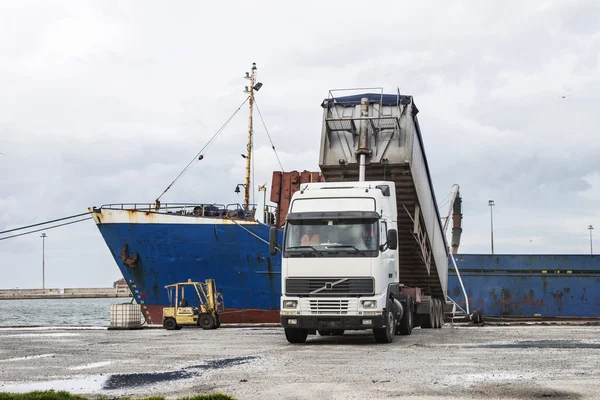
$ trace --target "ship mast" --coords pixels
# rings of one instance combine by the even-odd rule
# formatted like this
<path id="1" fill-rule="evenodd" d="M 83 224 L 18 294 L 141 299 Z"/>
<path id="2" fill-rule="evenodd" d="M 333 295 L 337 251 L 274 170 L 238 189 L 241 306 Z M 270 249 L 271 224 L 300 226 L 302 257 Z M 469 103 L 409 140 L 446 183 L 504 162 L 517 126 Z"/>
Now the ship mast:
<path id="1" fill-rule="evenodd" d="M 244 93 L 248 93 L 250 108 L 250 114 L 248 117 L 248 144 L 246 150 L 246 172 L 246 183 L 244 183 L 244 206 L 248 211 L 250 208 L 250 168 L 252 160 L 252 112 L 254 105 L 254 92 L 259 90 L 262 86 L 262 83 L 256 81 L 256 63 L 252 63 L 252 72 L 250 73 L 246 72 L 245 78 L 250 80 L 250 86 L 246 86 Z"/>
<path id="2" fill-rule="evenodd" d="M 245 87 L 245 93 L 249 93 L 249 111 L 248 136 L 246 162 L 246 177 L 244 187 L 245 191 L 244 198 L 244 206 L 246 210 L 249 210 L 250 196 L 250 180 L 251 168 L 253 121 L 253 115 L 254 91 L 260 89 L 261 84 L 259 83 L 255 89 L 256 69 L 257 71 L 256 63 L 252 63 L 251 73 L 246 72 L 245 78 L 250 80 L 250 85 Z"/>

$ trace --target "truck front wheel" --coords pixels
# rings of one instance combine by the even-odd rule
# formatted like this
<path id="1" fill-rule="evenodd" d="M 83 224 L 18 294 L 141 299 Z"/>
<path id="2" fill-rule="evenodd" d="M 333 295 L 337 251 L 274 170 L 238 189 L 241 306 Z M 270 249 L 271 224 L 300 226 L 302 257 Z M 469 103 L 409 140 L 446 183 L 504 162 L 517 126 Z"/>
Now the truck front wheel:
<path id="1" fill-rule="evenodd" d="M 283 331 L 285 331 L 285 336 L 289 343 L 295 344 L 299 343 L 303 343 L 306 341 L 308 334 L 308 330 L 304 329 L 293 329 L 287 328 Z"/>
<path id="2" fill-rule="evenodd" d="M 385 314 L 386 327 L 377 329 L 373 329 L 373 332 L 376 342 L 381 343 L 392 343 L 395 333 L 396 325 L 396 321 L 391 302 L 388 302 Z"/>

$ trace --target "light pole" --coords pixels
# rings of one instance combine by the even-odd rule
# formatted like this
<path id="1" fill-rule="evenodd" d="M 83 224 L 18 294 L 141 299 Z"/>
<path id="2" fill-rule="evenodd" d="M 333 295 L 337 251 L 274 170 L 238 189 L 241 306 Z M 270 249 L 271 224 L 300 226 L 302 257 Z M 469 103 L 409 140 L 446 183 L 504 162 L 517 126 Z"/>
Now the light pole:
<path id="1" fill-rule="evenodd" d="M 259 185 L 258 189 L 259 193 L 261 191 L 265 192 L 263 194 L 263 223 L 268 224 L 267 217 L 266 195 L 266 183 L 263 185 Z"/>
<path id="2" fill-rule="evenodd" d="M 490 200 L 489 199 L 488 204 L 490 208 L 491 228 L 491 254 L 494 254 L 493 226 L 493 206 L 495 206 L 494 200 Z"/>
<path id="3" fill-rule="evenodd" d="M 588 229 L 590 233 L 590 254 L 594 255 L 593 254 L 592 239 L 592 230 L 594 229 L 592 225 L 590 225 L 589 224 Z"/>
<path id="4" fill-rule="evenodd" d="M 42 260 L 42 267 L 43 277 L 42 275 L 43 281 L 43 287 L 41 288 L 45 289 L 45 238 L 48 236 L 44 233 L 42 233 L 40 237 L 42 238 L 43 245 Z"/>

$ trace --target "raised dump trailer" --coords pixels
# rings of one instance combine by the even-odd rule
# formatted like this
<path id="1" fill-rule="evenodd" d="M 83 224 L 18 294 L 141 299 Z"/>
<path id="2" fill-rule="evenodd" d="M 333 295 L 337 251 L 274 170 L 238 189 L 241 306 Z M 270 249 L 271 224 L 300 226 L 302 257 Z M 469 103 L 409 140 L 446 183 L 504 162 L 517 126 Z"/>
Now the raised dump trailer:
<path id="1" fill-rule="evenodd" d="M 319 164 L 326 182 L 359 181 L 359 157 L 363 153 L 366 166 L 364 180 L 369 181 L 394 181 L 396 189 L 399 249 L 398 264 L 401 284 L 423 289 L 424 293 L 442 299 L 446 299 L 448 275 L 448 246 L 443 232 L 417 117 L 418 110 L 411 95 L 372 93 L 345 96 L 335 96 L 342 91 L 331 91 L 328 99 L 323 102 L 323 121 L 320 150 Z M 366 140 L 360 141 L 359 132 L 362 126 L 367 131 Z M 361 99 L 368 100 L 361 110 Z"/>
<path id="2" fill-rule="evenodd" d="M 290 343 L 303 343 L 309 333 L 343 334 L 345 330 L 372 329 L 377 342 L 391 342 L 395 334 L 410 334 L 413 327 L 440 328 L 443 324 L 443 314 L 451 308 L 447 301 L 448 248 L 437 207 L 416 115 L 418 111 L 411 96 L 368 93 L 356 95 L 336 96 L 332 92 L 322 105 L 324 109 L 319 163 L 325 182 L 302 183 L 290 200 L 286 217 L 284 240 L 281 246 L 276 243 L 277 236 L 276 227 L 271 230 L 271 255 L 280 247 L 282 254 L 282 279 L 281 322 Z"/>

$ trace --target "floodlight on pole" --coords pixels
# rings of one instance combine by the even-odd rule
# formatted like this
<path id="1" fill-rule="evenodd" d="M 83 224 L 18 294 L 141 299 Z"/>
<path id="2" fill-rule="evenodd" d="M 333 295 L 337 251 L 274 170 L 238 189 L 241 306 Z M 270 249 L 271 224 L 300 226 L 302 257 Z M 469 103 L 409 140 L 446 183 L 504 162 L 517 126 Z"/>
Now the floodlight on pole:
<path id="1" fill-rule="evenodd" d="M 590 254 L 594 255 L 593 254 L 593 250 L 592 239 L 592 230 L 594 229 L 592 225 L 589 225 L 587 229 L 589 230 L 590 234 Z"/>
<path id="2" fill-rule="evenodd" d="M 42 238 L 43 245 L 42 258 L 42 288 L 44 291 L 45 287 L 45 238 L 47 237 L 46 233 L 42 233 L 40 237 Z"/>
<path id="3" fill-rule="evenodd" d="M 489 199 L 488 204 L 490 208 L 490 212 L 491 230 L 491 254 L 494 254 L 494 247 L 493 220 L 493 208 L 495 205 L 495 204 L 494 200 L 490 200 Z"/>

